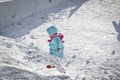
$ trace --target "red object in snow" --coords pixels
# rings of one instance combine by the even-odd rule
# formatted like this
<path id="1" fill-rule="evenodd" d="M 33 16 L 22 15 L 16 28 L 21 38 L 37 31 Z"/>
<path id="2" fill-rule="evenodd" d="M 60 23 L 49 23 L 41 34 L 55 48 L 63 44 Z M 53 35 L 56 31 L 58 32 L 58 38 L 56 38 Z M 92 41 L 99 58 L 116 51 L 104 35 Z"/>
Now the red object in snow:
<path id="1" fill-rule="evenodd" d="M 47 67 L 48 69 L 53 68 L 55 68 L 55 66 L 47 65 Z"/>

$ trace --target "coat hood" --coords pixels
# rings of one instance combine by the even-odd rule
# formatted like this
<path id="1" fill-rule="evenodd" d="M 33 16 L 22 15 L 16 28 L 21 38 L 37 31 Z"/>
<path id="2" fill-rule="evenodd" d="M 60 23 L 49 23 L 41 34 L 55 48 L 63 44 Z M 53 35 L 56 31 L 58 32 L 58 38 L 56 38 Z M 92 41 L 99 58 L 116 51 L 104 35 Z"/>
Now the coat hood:
<path id="1" fill-rule="evenodd" d="M 47 28 L 47 32 L 49 35 L 49 36 L 54 34 L 57 33 L 57 28 L 54 26 L 49 26 L 51 27 Z"/>

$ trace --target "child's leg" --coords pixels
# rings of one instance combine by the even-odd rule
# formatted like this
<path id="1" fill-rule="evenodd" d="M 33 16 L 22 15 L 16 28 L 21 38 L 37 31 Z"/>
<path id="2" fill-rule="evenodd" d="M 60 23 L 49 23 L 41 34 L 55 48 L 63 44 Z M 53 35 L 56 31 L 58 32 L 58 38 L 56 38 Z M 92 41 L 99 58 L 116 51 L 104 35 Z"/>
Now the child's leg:
<path id="1" fill-rule="evenodd" d="M 49 61 L 51 66 L 55 66 L 54 63 L 54 59 L 52 58 L 55 58 L 51 55 L 49 55 Z"/>
<path id="2" fill-rule="evenodd" d="M 60 60 L 57 60 L 56 58 L 55 63 L 56 65 L 55 66 L 59 72 L 65 73 L 65 70 L 60 63 Z"/>
<path id="3" fill-rule="evenodd" d="M 57 69 L 59 72 L 65 73 L 65 70 L 60 63 L 60 58 L 59 58 L 52 56 L 53 61 L 52 59 L 52 65 L 54 65 Z"/>
<path id="4" fill-rule="evenodd" d="M 49 65 L 47 65 L 47 68 L 55 68 L 52 56 L 50 54 L 48 58 Z"/>

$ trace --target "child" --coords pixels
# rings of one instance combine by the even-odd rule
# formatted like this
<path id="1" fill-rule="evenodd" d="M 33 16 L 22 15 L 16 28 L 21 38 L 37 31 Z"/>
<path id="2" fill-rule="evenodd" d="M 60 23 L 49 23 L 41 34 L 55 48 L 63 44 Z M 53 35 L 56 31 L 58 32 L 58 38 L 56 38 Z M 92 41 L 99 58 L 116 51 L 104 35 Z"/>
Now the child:
<path id="1" fill-rule="evenodd" d="M 50 59 L 49 59 L 51 63 L 50 65 L 47 65 L 47 68 L 55 68 L 56 67 L 57 68 L 59 72 L 65 73 L 65 71 L 63 67 L 61 66 L 60 61 L 60 60 L 64 58 L 63 49 L 64 49 L 63 42 L 65 41 L 62 40 L 63 36 L 61 33 L 57 33 L 57 31 L 56 27 L 52 26 L 51 25 L 48 29 L 47 27 L 47 31 L 51 39 L 49 41 L 48 39 L 50 50 Z"/>

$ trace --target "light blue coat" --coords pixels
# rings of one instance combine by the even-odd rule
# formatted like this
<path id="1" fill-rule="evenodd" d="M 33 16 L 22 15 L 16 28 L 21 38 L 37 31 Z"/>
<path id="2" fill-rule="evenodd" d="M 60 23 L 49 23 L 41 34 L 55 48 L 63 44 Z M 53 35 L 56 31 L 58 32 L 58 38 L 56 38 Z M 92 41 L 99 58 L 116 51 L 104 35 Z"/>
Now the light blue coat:
<path id="1" fill-rule="evenodd" d="M 57 36 L 53 38 L 49 44 L 50 50 L 50 54 L 56 57 L 63 58 L 64 56 L 63 52 L 64 48 L 63 44 L 59 36 Z M 53 26 L 52 26 L 48 28 L 47 27 L 47 31 L 49 35 L 49 36 L 53 34 L 57 33 L 57 29 Z M 60 52 L 58 54 L 57 49 L 60 49 Z"/>

